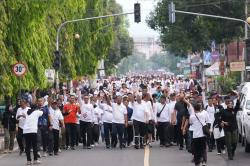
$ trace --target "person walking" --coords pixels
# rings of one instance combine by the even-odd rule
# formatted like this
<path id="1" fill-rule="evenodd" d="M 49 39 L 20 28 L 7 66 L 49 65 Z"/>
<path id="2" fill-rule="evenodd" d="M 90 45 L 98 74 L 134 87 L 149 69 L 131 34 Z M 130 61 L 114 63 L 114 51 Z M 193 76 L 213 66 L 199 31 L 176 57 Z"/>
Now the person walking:
<path id="1" fill-rule="evenodd" d="M 221 127 L 223 127 L 225 134 L 225 138 L 228 155 L 228 159 L 231 160 L 235 159 L 234 158 L 235 152 L 237 145 L 237 128 L 238 130 L 237 124 L 236 115 L 240 107 L 239 96 L 238 97 L 235 108 L 234 107 L 234 103 L 231 99 L 228 103 L 227 107 L 223 112 L 222 110 L 221 119 Z"/>
<path id="2" fill-rule="evenodd" d="M 213 131 L 216 143 L 217 150 L 217 154 L 220 155 L 221 155 L 221 153 L 225 154 L 225 139 L 224 130 L 221 126 L 220 124 L 221 118 L 221 114 L 224 110 L 225 109 L 221 106 L 216 98 L 213 98 L 213 104 L 215 108 L 215 113 L 214 115 L 215 119 L 213 125 Z"/>
<path id="3" fill-rule="evenodd" d="M 110 149 L 111 145 L 111 141 L 112 142 L 110 138 L 112 131 L 112 124 L 113 114 L 113 110 L 110 103 L 110 98 L 106 93 L 103 98 L 100 102 L 99 104 L 103 111 L 102 118 L 102 120 L 104 128 L 104 133 L 106 148 L 109 149 Z"/>
<path id="4" fill-rule="evenodd" d="M 145 102 L 142 102 L 142 96 L 141 94 L 137 94 L 136 97 L 136 102 L 133 102 L 132 105 L 133 112 L 132 117 L 134 129 L 134 134 L 135 140 L 134 138 L 135 144 L 135 148 L 137 149 L 142 148 L 144 147 L 145 139 L 144 139 L 146 132 L 147 115 L 146 115 L 149 111 L 149 109 L 147 107 Z"/>
<path id="5" fill-rule="evenodd" d="M 24 144 L 23 129 L 25 121 L 25 119 L 27 112 L 30 108 L 29 106 L 28 108 L 28 98 L 24 96 L 23 96 L 20 102 L 20 106 L 17 110 L 16 117 L 17 122 L 18 120 L 18 127 L 17 136 L 17 140 L 19 148 L 20 152 L 19 150 L 19 155 L 23 155 L 22 154 L 24 151 Z"/>
<path id="6" fill-rule="evenodd" d="M 169 147 L 170 145 L 170 134 L 169 132 L 170 126 L 171 112 L 166 101 L 166 98 L 163 94 L 160 98 L 160 102 L 157 107 L 157 123 L 159 132 L 160 144 L 161 147 Z"/>
<path id="7" fill-rule="evenodd" d="M 80 120 L 80 128 L 83 141 L 83 148 L 91 149 L 91 145 L 93 141 L 93 134 L 92 130 L 94 121 L 94 108 L 92 104 L 90 103 L 90 99 L 88 94 L 81 95 L 80 90 L 78 93 L 78 101 L 80 105 L 80 113 L 81 111 Z M 86 138 L 87 135 L 87 140 Z"/>
<path id="8" fill-rule="evenodd" d="M 9 105 L 7 105 L 6 108 L 5 112 L 3 114 L 2 124 L 4 128 L 4 153 L 11 153 L 13 151 L 15 135 L 16 133 L 16 112 L 14 112 L 13 107 L 11 104 Z"/>
<path id="9" fill-rule="evenodd" d="M 74 94 L 71 94 L 69 98 L 69 103 L 64 105 L 63 111 L 65 127 L 66 129 L 66 149 L 69 149 L 69 145 L 70 145 L 72 150 L 75 150 L 76 140 L 76 132 L 77 116 L 77 112 L 80 112 L 79 106 L 75 103 L 75 99 L 76 99 Z"/>
<path id="10" fill-rule="evenodd" d="M 200 104 L 196 103 L 193 106 L 194 110 L 194 114 L 190 115 L 190 119 L 189 119 L 191 126 L 192 124 L 193 132 L 193 137 L 192 144 L 193 148 L 194 160 L 195 166 L 200 166 L 201 162 L 204 157 L 204 156 L 206 149 L 206 137 L 203 132 L 203 126 L 205 126 L 208 121 L 208 117 L 206 112 L 201 109 L 202 106 Z M 205 165 L 205 163 L 202 163 L 202 165 Z"/>
<path id="11" fill-rule="evenodd" d="M 34 159 L 33 164 L 39 164 L 42 162 L 38 160 L 37 142 L 38 122 L 38 118 L 42 116 L 43 115 L 43 111 L 39 111 L 41 110 L 34 108 L 32 108 L 28 110 L 26 115 L 24 115 L 25 120 L 23 128 L 23 132 L 26 144 L 25 150 L 27 158 L 27 165 L 31 165 L 31 157 L 30 153 L 31 151 L 31 147 L 33 150 L 33 155 Z"/>
<path id="12" fill-rule="evenodd" d="M 127 110 L 125 106 L 124 106 L 122 102 L 122 97 L 120 93 L 116 94 L 116 103 L 111 103 L 111 105 L 113 109 L 112 129 L 112 133 L 113 141 L 112 146 L 115 148 L 117 144 L 117 135 L 118 133 L 119 142 L 119 146 L 121 150 L 124 146 L 125 148 L 124 139 L 124 134 L 125 128 L 128 124 L 127 117 Z"/>
<path id="13" fill-rule="evenodd" d="M 52 156 L 54 151 L 54 155 L 58 155 L 59 145 L 59 135 L 60 127 L 63 128 L 65 128 L 64 119 L 60 109 L 59 108 L 57 104 L 58 104 L 56 99 L 54 99 L 51 104 L 51 108 L 50 106 L 49 110 L 52 122 L 52 129 L 49 134 L 51 139 L 50 138 L 49 146 L 48 151 L 49 149 L 49 155 Z"/>

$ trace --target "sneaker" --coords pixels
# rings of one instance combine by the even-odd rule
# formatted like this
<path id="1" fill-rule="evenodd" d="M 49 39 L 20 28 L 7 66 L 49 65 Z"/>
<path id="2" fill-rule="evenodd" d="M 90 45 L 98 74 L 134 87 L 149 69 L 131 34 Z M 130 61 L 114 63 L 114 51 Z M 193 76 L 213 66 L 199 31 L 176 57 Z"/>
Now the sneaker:
<path id="1" fill-rule="evenodd" d="M 226 154 L 226 151 L 224 150 L 223 149 L 222 154 Z"/>
<path id="2" fill-rule="evenodd" d="M 38 158 L 41 158 L 41 155 L 39 151 L 37 154 Z"/>
<path id="3" fill-rule="evenodd" d="M 220 151 L 219 153 L 218 151 L 217 155 L 221 155 Z"/>
<path id="4" fill-rule="evenodd" d="M 20 157 L 24 151 L 20 150 L 19 153 Z"/>
<path id="5" fill-rule="evenodd" d="M 49 156 L 53 156 L 53 153 L 51 152 L 50 151 Z"/>
<path id="6" fill-rule="evenodd" d="M 47 157 L 47 153 L 45 152 L 43 152 L 43 156 L 41 157 Z"/>
<path id="7" fill-rule="evenodd" d="M 206 166 L 206 162 L 202 162 L 202 166 Z"/>
<path id="8" fill-rule="evenodd" d="M 33 164 L 35 165 L 36 164 L 41 164 L 41 161 L 37 160 L 34 160 Z"/>
<path id="9" fill-rule="evenodd" d="M 58 152 L 61 153 L 62 152 L 61 149 L 58 149 Z"/>
<path id="10" fill-rule="evenodd" d="M 139 145 L 135 145 L 134 147 L 135 149 L 139 149 Z"/>
<path id="11" fill-rule="evenodd" d="M 88 146 L 87 149 L 91 149 L 91 146 Z"/>
<path id="12" fill-rule="evenodd" d="M 56 152 L 53 154 L 56 156 L 58 156 L 58 153 Z"/>
<path id="13" fill-rule="evenodd" d="M 71 150 L 75 150 L 75 147 L 71 147 Z"/>
<path id="14" fill-rule="evenodd" d="M 8 150 L 4 150 L 3 154 L 4 153 L 5 154 L 9 152 Z"/>
<path id="15" fill-rule="evenodd" d="M 31 161 L 27 161 L 27 165 L 32 165 Z"/>

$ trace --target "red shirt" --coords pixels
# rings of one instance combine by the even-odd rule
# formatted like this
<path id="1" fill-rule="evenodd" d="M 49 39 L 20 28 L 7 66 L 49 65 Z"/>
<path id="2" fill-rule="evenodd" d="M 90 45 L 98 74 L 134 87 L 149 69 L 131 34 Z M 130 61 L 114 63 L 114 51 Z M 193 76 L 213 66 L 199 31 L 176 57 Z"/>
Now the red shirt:
<path id="1" fill-rule="evenodd" d="M 77 113 L 79 109 L 79 106 L 75 104 L 68 104 L 64 105 L 64 109 L 63 107 L 65 113 L 69 113 L 68 115 L 64 116 L 64 122 L 67 123 L 77 123 Z"/>

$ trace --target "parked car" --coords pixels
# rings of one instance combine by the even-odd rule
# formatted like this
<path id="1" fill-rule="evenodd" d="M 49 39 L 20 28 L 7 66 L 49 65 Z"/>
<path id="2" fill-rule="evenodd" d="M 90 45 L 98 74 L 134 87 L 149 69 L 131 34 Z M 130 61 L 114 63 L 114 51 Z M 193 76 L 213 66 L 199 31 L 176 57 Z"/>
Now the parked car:
<path id="1" fill-rule="evenodd" d="M 250 152 L 250 82 L 246 82 L 242 87 L 242 88 L 240 91 L 240 111 L 239 110 L 236 116 L 239 134 L 239 139 L 241 143 L 242 141 L 242 145 L 245 145 L 245 150 L 246 152 Z"/>

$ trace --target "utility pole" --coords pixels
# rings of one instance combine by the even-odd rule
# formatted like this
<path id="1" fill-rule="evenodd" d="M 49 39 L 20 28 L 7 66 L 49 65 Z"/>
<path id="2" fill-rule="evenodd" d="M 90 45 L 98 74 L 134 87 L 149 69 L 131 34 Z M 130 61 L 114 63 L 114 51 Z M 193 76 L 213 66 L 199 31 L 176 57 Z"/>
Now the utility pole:
<path id="1" fill-rule="evenodd" d="M 245 16 L 247 20 L 248 17 L 248 0 L 245 0 Z M 248 38 L 248 26 L 249 25 L 245 24 L 245 34 L 244 36 L 245 42 Z M 245 70 L 241 72 L 241 82 L 244 82 L 245 80 L 246 72 L 248 71 Z M 244 49 L 244 53 L 242 59 L 245 63 L 246 62 L 247 52 L 246 46 Z"/>

